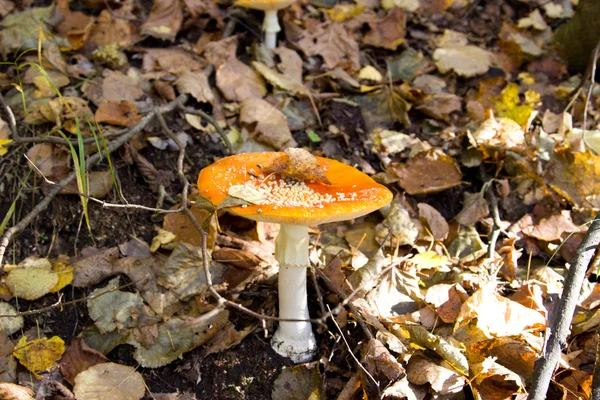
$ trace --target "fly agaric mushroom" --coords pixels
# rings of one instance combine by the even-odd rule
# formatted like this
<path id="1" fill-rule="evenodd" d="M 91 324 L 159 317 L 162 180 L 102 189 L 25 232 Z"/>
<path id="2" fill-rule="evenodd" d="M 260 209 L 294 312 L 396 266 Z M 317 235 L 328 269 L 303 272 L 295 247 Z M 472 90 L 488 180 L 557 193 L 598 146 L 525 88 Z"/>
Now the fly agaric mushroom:
<path id="1" fill-rule="evenodd" d="M 289 149 L 284 152 L 247 153 L 226 157 L 200 171 L 198 182 L 200 194 L 212 202 L 217 207 L 221 204 L 236 204 L 226 208 L 235 214 L 258 221 L 277 223 L 281 226 L 275 244 L 275 257 L 280 264 L 278 285 L 279 295 L 279 315 L 281 319 L 298 321 L 281 321 L 271 341 L 273 349 L 279 354 L 289 358 L 296 363 L 309 361 L 316 353 L 316 342 L 309 319 L 306 284 L 306 270 L 309 265 L 309 240 L 308 227 L 326 223 L 352 219 L 362 216 L 390 203 L 393 197 L 390 191 L 357 169 L 334 160 L 313 156 L 303 149 Z"/>
<path id="2" fill-rule="evenodd" d="M 265 46 L 270 49 L 276 48 L 276 35 L 281 29 L 278 20 L 277 11 L 294 3 L 297 0 L 236 0 L 235 5 L 249 9 L 262 10 L 265 14 L 263 22 L 262 29 L 265 33 Z"/>

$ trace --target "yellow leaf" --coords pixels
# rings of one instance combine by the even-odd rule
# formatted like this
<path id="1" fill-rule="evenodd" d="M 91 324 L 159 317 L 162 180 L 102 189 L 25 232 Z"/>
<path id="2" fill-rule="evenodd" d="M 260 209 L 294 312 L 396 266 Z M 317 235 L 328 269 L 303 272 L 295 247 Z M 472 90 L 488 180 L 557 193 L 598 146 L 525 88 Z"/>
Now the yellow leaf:
<path id="1" fill-rule="evenodd" d="M 16 345 L 13 354 L 21 363 L 25 367 L 34 374 L 36 378 L 40 378 L 37 372 L 45 371 L 52 367 L 58 360 L 60 360 L 65 349 L 64 342 L 60 337 L 56 336 L 49 339 L 45 338 L 35 340 L 28 342 L 24 335 Z"/>
<path id="2" fill-rule="evenodd" d="M 161 229 L 158 230 L 158 235 L 153 238 L 151 243 L 150 250 L 153 253 L 157 251 L 161 246 L 169 244 L 173 242 L 177 238 L 174 234 L 168 231 Z"/>
<path id="3" fill-rule="evenodd" d="M 450 263 L 446 256 L 440 255 L 433 251 L 426 251 L 416 255 L 410 260 L 416 264 L 419 270 L 434 269 L 442 271 L 447 271 L 450 269 L 448 267 Z"/>
<path id="4" fill-rule="evenodd" d="M 4 147 L 5 144 L 12 142 L 12 140 L 8 139 L 0 139 L 0 156 L 1 156 L 5 155 L 8 151 L 8 148 Z"/>
<path id="5" fill-rule="evenodd" d="M 504 88 L 500 94 L 494 100 L 494 110 L 496 115 L 512 119 L 522 127 L 526 125 L 529 118 L 533 110 L 532 105 L 521 105 L 519 98 L 519 88 L 517 84 L 511 83 Z"/>
<path id="6" fill-rule="evenodd" d="M 58 281 L 54 287 L 49 292 L 57 292 L 63 288 L 71 283 L 73 279 L 73 269 L 71 265 L 59 261 L 54 263 L 52 267 L 52 271 L 58 275 Z"/>
<path id="7" fill-rule="evenodd" d="M 335 22 L 342 22 L 352 18 L 361 14 L 366 6 L 358 4 L 338 4 L 333 8 L 327 11 L 331 19 Z"/>

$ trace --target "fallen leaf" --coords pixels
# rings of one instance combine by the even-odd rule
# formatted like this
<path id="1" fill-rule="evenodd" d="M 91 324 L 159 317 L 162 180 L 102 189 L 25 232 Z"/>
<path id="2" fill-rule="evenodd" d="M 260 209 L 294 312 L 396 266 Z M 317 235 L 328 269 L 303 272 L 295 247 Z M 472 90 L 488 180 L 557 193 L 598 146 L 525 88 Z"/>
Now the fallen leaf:
<path id="1" fill-rule="evenodd" d="M 263 63 L 257 61 L 253 61 L 252 64 L 257 71 L 270 83 L 277 88 L 287 91 L 295 95 L 309 96 L 310 92 L 307 87 L 303 85 L 301 81 L 297 81 L 286 76 L 271 69 Z"/>
<path id="2" fill-rule="evenodd" d="M 415 12 L 419 9 L 420 5 L 420 0 L 382 0 L 381 4 L 383 8 L 387 10 L 396 7 L 411 12 Z"/>
<path id="3" fill-rule="evenodd" d="M 166 323 L 160 324 L 157 336 L 152 344 L 146 348 L 136 341 L 131 338 L 128 343 L 136 347 L 134 354 L 134 358 L 142 367 L 149 368 L 156 368 L 166 365 L 180 357 L 182 354 L 192 350 L 203 344 L 211 338 L 218 332 L 225 327 L 229 320 L 229 314 L 227 310 L 223 310 L 210 318 L 199 320 L 192 324 L 189 322 L 176 317 L 170 319 Z"/>
<path id="4" fill-rule="evenodd" d="M 440 73 L 444 74 L 450 71 L 453 71 L 460 76 L 468 78 L 485 74 L 488 70 L 491 64 L 491 54 L 487 51 L 472 45 L 465 45 L 461 46 L 444 48 L 438 48 L 434 51 L 433 56 L 434 62 Z"/>
<path id="5" fill-rule="evenodd" d="M 142 64 L 142 71 L 145 73 L 150 73 L 160 71 L 170 74 L 177 75 L 183 74 L 187 71 L 197 71 L 203 68 L 205 65 L 192 56 L 192 54 L 180 48 L 171 48 L 151 48 L 145 49 Z"/>
<path id="6" fill-rule="evenodd" d="M 278 69 L 287 77 L 297 82 L 302 83 L 303 81 L 303 70 L 302 65 L 303 61 L 299 54 L 295 50 L 285 47 L 280 46 L 272 51 L 279 56 L 279 63 L 277 63 Z"/>
<path id="7" fill-rule="evenodd" d="M 489 214 L 489 209 L 488 204 L 484 196 L 480 192 L 470 193 L 465 192 L 464 197 L 463 206 L 460 212 L 454 218 L 457 222 L 464 226 L 469 226 L 474 224 Z"/>
<path id="8" fill-rule="evenodd" d="M 38 39 L 40 30 L 44 30 L 48 29 L 44 21 L 50 20 L 54 5 L 46 7 L 33 7 L 21 12 L 14 12 L 4 17 L 1 23 L 2 28 L 0 31 L 0 51 L 5 58 L 10 53 L 25 49 L 37 48 Z"/>
<path id="9" fill-rule="evenodd" d="M 441 93 L 431 95 L 427 95 L 415 108 L 417 110 L 430 117 L 440 120 L 448 122 L 450 121 L 450 114 L 454 112 L 461 111 L 462 107 L 462 103 L 461 98 L 453 94 Z"/>
<path id="10" fill-rule="evenodd" d="M 260 75 L 252 68 L 233 57 L 218 67 L 216 73 L 216 85 L 228 101 L 237 102 L 242 102 L 248 99 L 262 99 L 267 93 L 266 85 Z"/>
<path id="11" fill-rule="evenodd" d="M 416 155 L 403 164 L 393 163 L 388 167 L 389 171 L 395 174 L 399 177 L 399 184 L 408 194 L 413 195 L 435 193 L 457 186 L 461 184 L 462 175 L 456 162 L 453 158 L 438 150 L 431 150 L 433 151 L 422 152 Z"/>
<path id="12" fill-rule="evenodd" d="M 0 330 L 4 333 L 9 336 L 23 328 L 24 320 L 22 316 L 18 316 L 16 317 L 6 317 L 0 318 Z M 18 315 L 17 309 L 8 303 L 0 301 L 0 315 Z"/>
<path id="13" fill-rule="evenodd" d="M 110 332 L 116 329 L 120 330 L 136 326 L 136 316 L 144 313 L 144 303 L 139 293 L 131 293 L 118 290 L 119 287 L 120 277 L 113 278 L 105 287 L 95 289 L 87 301 L 89 315 L 100 332 Z"/>
<path id="14" fill-rule="evenodd" d="M 536 9 L 527 15 L 528 16 L 518 20 L 518 28 L 524 29 L 529 28 L 533 28 L 540 31 L 543 31 L 549 28 L 548 24 L 545 21 L 539 10 L 540 9 Z"/>
<path id="15" fill-rule="evenodd" d="M 285 147 L 293 147 L 295 142 L 288 127 L 286 117 L 276 108 L 264 100 L 256 98 L 251 98 L 242 102 L 240 109 L 240 115 L 239 120 L 241 125 L 249 131 L 249 136 L 262 143 L 272 146 L 275 150 L 279 150 Z"/>
<path id="16" fill-rule="evenodd" d="M 489 149 L 502 151 L 511 150 L 520 152 L 524 150 L 525 146 L 525 136 L 523 130 L 519 124 L 511 119 L 507 118 L 496 118 L 492 117 L 484 121 L 472 135 L 478 145 L 483 149 Z"/>
<path id="17" fill-rule="evenodd" d="M 284 368 L 274 382 L 271 397 L 272 399 L 289 400 L 319 400 L 321 397 L 321 374 L 316 363 L 310 363 Z"/>
<path id="18" fill-rule="evenodd" d="M 104 77 L 101 87 L 102 89 L 102 96 L 104 100 L 112 102 L 119 103 L 124 100 L 129 102 L 135 104 L 137 100 L 144 96 L 144 92 L 140 87 L 140 83 L 134 78 L 119 71 L 112 71 L 105 69 L 103 73 Z"/>
<path id="19" fill-rule="evenodd" d="M 32 389 L 28 388 L 18 385 L 12 383 L 0 382 L 0 398 L 7 400 L 34 400 L 34 393 Z"/>
<path id="20" fill-rule="evenodd" d="M 192 95 L 199 103 L 214 103 L 215 97 L 208 82 L 208 78 L 203 71 L 194 71 L 196 72 L 186 71 L 179 75 L 176 84 L 177 90 L 181 93 L 187 93 Z"/>
<path id="21" fill-rule="evenodd" d="M 363 365 L 378 382 L 392 382 L 405 376 L 405 371 L 402 366 L 383 344 L 382 342 L 376 339 L 371 339 L 366 342 L 361 350 L 361 360 Z"/>
<path id="22" fill-rule="evenodd" d="M 143 35 L 149 35 L 161 39 L 173 42 L 175 38 L 182 26 L 183 20 L 183 14 L 180 0 L 154 0 L 152 8 L 148 17 L 141 27 L 141 31 Z"/>
<path id="23" fill-rule="evenodd" d="M 80 373 L 76 376 L 73 391 L 78 400 L 104 400 L 108 396 L 113 400 L 139 400 L 145 395 L 146 387 L 142 376 L 134 367 L 108 362 L 95 365 Z"/>
<path id="24" fill-rule="evenodd" d="M 246 337 L 256 330 L 256 325 L 251 325 L 241 330 L 237 330 L 231 322 L 227 322 L 226 326 L 218 332 L 205 344 L 205 352 L 206 356 L 220 352 L 237 345 Z"/>
<path id="25" fill-rule="evenodd" d="M 466 383 L 465 378 L 456 372 L 450 369 L 440 365 L 433 361 L 418 354 L 412 356 L 409 361 L 407 367 L 407 378 L 410 383 L 417 385 L 430 384 L 432 389 L 439 395 L 448 395 L 457 393 L 463 390 Z"/>
<path id="26" fill-rule="evenodd" d="M 328 185 L 331 184 L 314 156 L 309 152 L 301 148 L 287 148 L 281 156 L 273 160 L 271 164 L 263 166 L 263 172 L 267 174 L 275 173 L 285 177 L 300 181 L 312 181 Z"/>
<path id="27" fill-rule="evenodd" d="M 59 279 L 58 274 L 50 270 L 51 266 L 47 268 L 19 268 L 11 270 L 5 280 L 7 286 L 15 297 L 27 300 L 35 300 L 49 293 L 56 285 Z"/>
<path id="28" fill-rule="evenodd" d="M 360 68 L 359 55 L 359 46 L 352 34 L 349 33 L 341 23 L 325 22 L 309 30 L 304 30 L 297 38 L 294 44 L 308 56 L 321 56 L 329 69 L 332 69 L 338 66 L 348 66 L 350 70 L 357 70 Z"/>
<path id="29" fill-rule="evenodd" d="M 113 267 L 119 256 L 119 251 L 118 247 L 113 247 L 111 248 L 103 249 L 90 256 L 79 259 L 72 264 L 74 276 L 72 284 L 75 287 L 88 287 L 94 285 L 111 276 L 114 274 Z"/>
<path id="30" fill-rule="evenodd" d="M 575 231 L 579 228 L 573 223 L 570 210 L 563 210 L 559 213 L 555 213 L 542 219 L 534 225 L 528 225 L 523 229 L 523 233 L 526 235 L 542 241 L 550 242 L 555 241 L 559 241 L 565 238 L 567 234 Z"/>
<path id="31" fill-rule="evenodd" d="M 519 93 L 519 86 L 515 83 L 509 83 L 502 91 L 499 96 L 494 99 L 494 112 L 500 117 L 508 118 L 514 121 L 522 127 L 525 127 L 534 108 L 529 104 L 520 104 Z"/>
<path id="32" fill-rule="evenodd" d="M 54 336 L 50 339 L 44 338 L 28 341 L 26 336 L 22 336 L 16 345 L 13 354 L 20 362 L 24 366 L 39 379 L 38 372 L 42 372 L 51 368 L 61 358 L 64 351 L 64 342 L 59 336 Z"/>
<path id="33" fill-rule="evenodd" d="M 377 229 L 378 233 L 377 236 L 379 239 L 383 239 L 387 236 L 389 231 L 395 238 L 395 242 L 401 246 L 414 244 L 418 237 L 419 230 L 412 219 L 405 205 L 398 201 L 394 201 L 387 216 Z"/>
<path id="34" fill-rule="evenodd" d="M 90 367 L 97 364 L 108 362 L 108 359 L 101 353 L 89 347 L 82 338 L 78 337 L 73 339 L 71 343 L 65 352 L 60 362 L 60 367 L 62 375 L 69 383 L 73 385 L 76 376 Z"/>
<path id="35" fill-rule="evenodd" d="M 95 114 L 96 122 L 101 123 L 105 123 L 116 126 L 127 127 L 137 124 L 141 120 L 141 116 L 138 114 L 137 109 L 132 103 L 126 100 L 122 100 L 120 103 L 112 102 L 105 102 L 98 107 Z"/>
<path id="36" fill-rule="evenodd" d="M 17 362 L 15 358 L 12 354 L 14 350 L 14 343 L 10 340 L 5 332 L 0 332 L 0 382 L 17 382 Z M 0 398 L 2 398 L 2 389 L 0 389 Z"/>
<path id="37" fill-rule="evenodd" d="M 575 206 L 586 208 L 600 208 L 600 156 L 596 156 L 588 152 L 584 153 L 572 153 L 567 150 L 557 150 L 552 153 L 551 159 L 546 168 L 544 178 L 551 188 L 566 199 Z"/>
<path id="38" fill-rule="evenodd" d="M 213 251 L 212 255 L 214 260 L 221 263 L 226 263 L 231 264 L 237 267 L 251 270 L 255 268 L 260 264 L 261 260 L 256 256 L 251 253 L 239 249 L 227 248 L 222 248 Z"/>
<path id="39" fill-rule="evenodd" d="M 429 205 L 425 203 L 419 203 L 418 206 L 419 213 L 419 217 L 422 223 L 429 228 L 430 231 L 434 238 L 438 240 L 445 240 L 447 237 L 449 232 L 449 228 L 448 224 L 445 219 L 436 209 Z"/>
<path id="40" fill-rule="evenodd" d="M 404 41 L 406 33 L 406 14 L 403 9 L 394 6 L 387 14 L 384 18 L 370 22 L 369 23 L 370 31 L 364 36 L 363 43 L 370 46 L 379 47 L 395 51 Z"/>
<path id="41" fill-rule="evenodd" d="M 467 293 L 459 284 L 439 284 L 429 287 L 425 296 L 425 302 L 433 305 L 437 314 L 444 323 L 454 323 L 458 316 L 462 305 L 468 297 Z"/>
<path id="42" fill-rule="evenodd" d="M 101 11 L 96 23 L 92 29 L 88 40 L 88 44 L 93 44 L 99 47 L 114 44 L 118 45 L 119 48 L 127 48 L 137 40 L 139 36 L 134 26 L 127 19 L 119 18 L 116 14 L 113 18 L 113 12 L 107 9 Z"/>

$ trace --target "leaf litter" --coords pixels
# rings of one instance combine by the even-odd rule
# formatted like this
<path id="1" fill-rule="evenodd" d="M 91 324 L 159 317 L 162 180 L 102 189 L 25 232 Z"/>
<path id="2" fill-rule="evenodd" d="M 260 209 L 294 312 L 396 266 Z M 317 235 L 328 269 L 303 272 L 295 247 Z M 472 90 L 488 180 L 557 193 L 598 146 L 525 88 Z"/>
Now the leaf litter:
<path id="1" fill-rule="evenodd" d="M 45 385 L 73 391 L 78 398 L 95 398 L 97 392 L 111 391 L 118 398 L 143 398 L 153 369 L 177 367 L 177 383 L 208 376 L 205 384 L 194 388 L 199 398 L 229 398 L 228 389 L 255 398 L 410 398 L 471 395 L 476 398 L 508 398 L 525 392 L 553 309 L 548 306 L 563 286 L 565 270 L 599 200 L 596 91 L 584 111 L 584 97 L 570 97 L 581 76 L 570 75 L 548 46 L 557 19 L 573 15 L 555 2 L 468 5 L 465 1 L 368 1 L 324 7 L 325 2 L 297 3 L 279 14 L 283 31 L 273 51 L 256 45 L 254 14 L 239 14 L 213 2 L 157 0 L 151 4 L 98 3 L 94 12 L 76 2 L 59 2 L 56 9 L 33 6 L 24 11 L 9 2 L 1 7 L 0 51 L 9 61 L 24 50 L 32 50 L 0 75 L 5 99 L 34 143 L 19 141 L 4 112 L 0 124 L 0 157 L 5 160 L 25 151 L 37 174 L 58 183 L 76 169 L 70 150 L 54 139 L 69 138 L 87 156 L 115 141 L 116 129 L 135 127 L 154 107 L 188 93 L 183 118 L 167 118 L 167 124 L 185 145 L 184 174 L 193 182 L 198 169 L 221 157 L 221 139 L 212 123 L 189 108 L 211 114 L 238 151 L 282 151 L 281 160 L 264 168 L 265 172 L 328 183 L 310 157 L 322 154 L 359 167 L 398 193 L 392 205 L 351 225 L 340 223 L 312 229 L 311 261 L 323 274 L 309 293 L 333 308 L 355 291 L 334 317 L 341 331 L 317 325 L 321 354 L 332 354 L 328 361 L 282 368 L 273 352 L 261 355 L 244 347 L 274 328 L 272 321 L 247 321 L 235 311 L 215 308 L 203 269 L 206 260 L 216 290 L 257 312 L 275 316 L 273 239 L 264 226 L 244 221 L 190 197 L 199 206 L 190 210 L 207 232 L 209 261 L 202 258 L 202 238 L 187 215 L 171 213 L 157 220 L 139 214 L 127 229 L 123 212 L 110 230 L 97 229 L 95 239 L 82 231 L 84 244 L 96 246 L 69 258 L 64 243 L 78 222 L 55 211 L 35 221 L 31 231 L 37 245 L 13 249 L 13 265 L 5 264 L 1 285 L 0 377 L 0 393 L 10 398 L 33 398 L 25 380 L 17 375 L 17 361 Z M 149 124 L 122 151 L 86 173 L 87 196 L 143 203 L 166 190 L 168 208 L 177 209 L 179 187 L 173 181 L 178 146 L 157 124 Z M 554 378 L 554 391 L 589 396 L 595 332 L 600 321 L 596 285 L 585 286 L 563 362 Z M 87 321 L 70 335 L 52 333 L 52 323 L 45 320 L 36 336 L 27 331 L 36 319 L 23 311 L 46 307 L 52 299 L 62 299 L 74 287 L 85 300 Z M 247 364 L 241 380 L 231 383 L 210 364 L 231 356 Z M 261 202 L 246 188 L 231 188 L 229 205 Z M 137 372 L 110 350 L 124 348 L 144 370 Z M 53 184 L 32 180 L 26 190 L 49 192 Z M 233 23 L 233 36 L 221 35 L 234 18 L 251 26 L 249 31 Z M 10 170 L 1 183 L 14 182 L 18 174 Z M 61 192 L 76 194 L 80 187 L 70 184 Z M 65 386 L 54 378 L 58 361 Z M 269 359 L 275 369 L 254 363 Z M 135 236 L 122 239 L 119 229 Z M 472 6 L 479 17 L 468 17 Z M 310 316 L 321 315 L 316 306 Z"/>

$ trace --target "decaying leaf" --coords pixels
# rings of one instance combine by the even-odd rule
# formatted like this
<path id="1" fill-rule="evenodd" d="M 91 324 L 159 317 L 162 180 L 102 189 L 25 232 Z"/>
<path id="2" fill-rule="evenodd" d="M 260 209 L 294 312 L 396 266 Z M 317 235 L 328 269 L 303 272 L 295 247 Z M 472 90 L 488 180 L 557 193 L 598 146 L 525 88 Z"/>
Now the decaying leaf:
<path id="1" fill-rule="evenodd" d="M 216 73 L 216 83 L 217 87 L 223 94 L 227 100 L 237 102 L 242 102 L 248 99 L 253 99 L 257 101 L 267 94 L 267 90 L 264 81 L 258 73 L 253 69 L 240 61 L 234 57 L 230 57 L 227 61 L 218 67 Z"/>
<path id="2" fill-rule="evenodd" d="M 589 153 L 571 153 L 565 150 L 558 150 L 553 153 L 551 160 L 547 168 L 544 176 L 546 180 L 554 190 L 574 205 L 586 208 L 600 208 L 600 156 L 596 156 Z"/>
<path id="3" fill-rule="evenodd" d="M 394 201 L 388 215 L 385 219 L 377 228 L 377 238 L 382 240 L 387 236 L 390 231 L 400 245 L 413 244 L 418 237 L 418 229 L 411 217 L 405 205 L 398 201 Z"/>
<path id="4" fill-rule="evenodd" d="M 189 71 L 185 71 L 177 78 L 176 85 L 179 93 L 190 93 L 198 102 L 205 103 L 212 103 L 216 100 L 208 81 L 208 78 L 203 71 L 197 71 L 193 72 Z"/>
<path id="5" fill-rule="evenodd" d="M 316 159 L 312 154 L 305 150 L 300 148 L 287 148 L 282 156 L 276 159 L 269 165 L 263 166 L 263 172 L 267 174 L 275 173 L 286 177 L 301 181 L 312 181 L 329 185 L 330 183 L 323 170 L 318 164 Z"/>
<path id="6" fill-rule="evenodd" d="M 100 352 L 89 347 L 82 338 L 74 338 L 64 354 L 60 362 L 60 366 L 62 375 L 69 383 L 74 384 L 74 380 L 77 375 L 92 366 L 98 364 L 108 362 L 108 359 Z"/>
<path id="7" fill-rule="evenodd" d="M 94 285 L 106 278 L 114 274 L 113 267 L 119 256 L 119 251 L 118 247 L 112 247 L 95 252 L 95 254 L 78 260 L 73 263 L 73 271 L 74 275 L 72 283 L 74 287 L 86 287 Z"/>
<path id="8" fill-rule="evenodd" d="M 0 398 L 7 400 L 34 400 L 34 393 L 32 389 L 28 388 L 12 383 L 0 382 Z"/>
<path id="9" fill-rule="evenodd" d="M 264 64 L 255 60 L 252 64 L 257 71 L 271 84 L 276 87 L 296 95 L 309 96 L 310 92 L 308 88 L 302 84 L 302 80 L 298 81 L 288 77 L 285 75 L 274 71 Z"/>
<path id="10" fill-rule="evenodd" d="M 443 48 L 441 47 L 435 50 L 433 56 L 436 66 L 441 73 L 446 73 L 450 71 L 454 71 L 459 75 L 467 78 L 485 74 L 488 70 L 491 64 L 491 54 L 487 51 L 476 46 L 470 45 L 463 45 L 461 46 Z"/>
<path id="11" fill-rule="evenodd" d="M 22 316 L 15 317 L 5 318 L 0 318 L 0 331 L 7 335 L 11 335 L 19 330 L 23 328 L 24 320 Z M 0 301 L 0 315 L 18 315 L 17 310 L 13 306 L 8 303 Z"/>
<path id="12" fill-rule="evenodd" d="M 440 240 L 445 240 L 447 237 L 449 232 L 449 228 L 448 224 L 443 216 L 434 208 L 428 204 L 424 203 L 419 203 L 418 206 L 419 214 L 419 218 L 423 224 L 427 227 L 435 239 Z"/>
<path id="13" fill-rule="evenodd" d="M 556 213 L 543 218 L 536 223 L 532 220 L 523 230 L 524 234 L 533 238 L 547 242 L 558 241 L 564 239 L 566 235 L 577 230 L 577 226 L 573 222 L 571 218 L 571 212 L 568 210 L 563 210 L 559 213 Z"/>
<path id="14" fill-rule="evenodd" d="M 447 395 L 460 392 L 464 388 L 466 381 L 464 377 L 452 370 L 440 365 L 432 360 L 417 353 L 409 360 L 407 368 L 407 378 L 409 382 L 417 385 L 430 384 L 435 393 L 442 395 Z"/>
<path id="15" fill-rule="evenodd" d="M 135 105 L 123 99 L 120 103 L 108 102 L 101 104 L 98 108 L 95 114 L 96 121 L 99 123 L 106 123 L 112 125 L 127 127 L 131 126 L 137 123 L 141 120 L 141 116 L 138 113 Z"/>
<path id="16" fill-rule="evenodd" d="M 190 351 L 204 343 L 214 336 L 218 332 L 223 329 L 228 321 L 229 314 L 227 309 L 219 312 L 211 318 L 204 319 L 193 323 L 179 318 L 171 318 L 165 323 L 159 325 L 157 334 L 152 343 L 145 347 L 137 341 L 130 337 L 129 343 L 136 347 L 134 353 L 134 357 L 139 364 L 144 367 L 156 368 L 166 365 L 180 357 L 184 353 Z"/>
<path id="17" fill-rule="evenodd" d="M 59 279 L 58 274 L 52 270 L 52 266 L 48 260 L 44 259 L 39 259 L 29 258 L 19 264 L 17 268 L 11 269 L 6 278 L 6 284 L 14 296 L 20 298 L 27 300 L 34 300 L 39 298 L 50 292 L 57 284 Z"/>
<path id="18" fill-rule="evenodd" d="M 395 50 L 404 42 L 404 38 L 406 34 L 406 13 L 400 7 L 393 7 L 384 18 L 368 23 L 371 29 L 365 36 L 363 42 L 367 45 L 378 47 L 380 47 L 391 50 Z"/>
<path id="19" fill-rule="evenodd" d="M 288 400 L 319 400 L 321 397 L 321 376 L 317 364 L 313 363 L 309 364 L 303 364 L 283 369 L 273 384 L 273 390 L 271 396 L 272 399 Z"/>
<path id="20" fill-rule="evenodd" d="M 292 147 L 296 144 L 288 127 L 287 118 L 276 108 L 264 100 L 255 98 L 251 98 L 242 102 L 240 109 L 240 124 L 249 131 L 249 136 L 258 141 L 273 147 L 277 150 L 287 147 Z"/>
<path id="21" fill-rule="evenodd" d="M 455 160 L 451 157 L 438 150 L 431 150 L 433 151 L 422 152 L 416 155 L 403 164 L 394 163 L 389 166 L 389 170 L 395 174 L 400 178 L 399 183 L 404 190 L 411 195 L 434 193 L 448 189 L 457 186 L 461 184 L 462 174 Z"/>
<path id="22" fill-rule="evenodd" d="M 116 400 L 139 400 L 144 396 L 146 389 L 142 375 L 136 371 L 134 367 L 108 362 L 94 365 L 82 372 L 75 377 L 75 383 L 73 391 L 78 400 L 100 400 L 108 398 Z"/>
<path id="23" fill-rule="evenodd" d="M 142 34 L 149 35 L 161 39 L 173 41 L 181 28 L 183 21 L 183 14 L 180 0 L 154 0 L 153 6 L 147 19 L 142 26 L 141 29 Z"/>
<path id="24" fill-rule="evenodd" d="M 24 366 L 35 375 L 39 380 L 39 375 L 36 373 L 45 371 L 52 367 L 62 356 L 64 352 L 64 342 L 58 335 L 51 338 L 44 338 L 28 341 L 27 337 L 22 336 L 16 345 L 13 354 L 20 362 Z"/>
<path id="25" fill-rule="evenodd" d="M 392 382 L 405 376 L 405 371 L 401 364 L 390 353 L 380 340 L 374 339 L 370 339 L 364 346 L 361 352 L 361 359 L 364 366 L 371 374 L 376 379 L 380 382 Z"/>
<path id="26" fill-rule="evenodd" d="M 474 224 L 489 214 L 489 208 L 485 197 L 479 192 L 475 193 L 465 193 L 464 198 L 463 207 L 460 212 L 456 215 L 455 220 L 463 226 L 469 226 Z"/>

